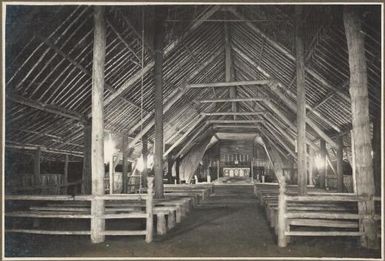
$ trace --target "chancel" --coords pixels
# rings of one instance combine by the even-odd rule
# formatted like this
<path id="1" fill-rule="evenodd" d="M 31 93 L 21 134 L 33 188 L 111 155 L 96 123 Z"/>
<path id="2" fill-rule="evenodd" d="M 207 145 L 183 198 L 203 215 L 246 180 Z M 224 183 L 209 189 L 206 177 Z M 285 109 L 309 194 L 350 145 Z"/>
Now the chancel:
<path id="1" fill-rule="evenodd" d="M 53 5 L 4 3 L 4 73 L 5 114 L 3 190 L 4 227 L 2 234 L 4 245 L 3 258 L 84 257 L 112 259 L 116 257 L 137 258 L 235 257 L 248 258 L 383 258 L 382 149 L 383 4 L 308 5 L 304 4 L 166 4 L 94 3 L 80 5 L 74 2 Z"/>

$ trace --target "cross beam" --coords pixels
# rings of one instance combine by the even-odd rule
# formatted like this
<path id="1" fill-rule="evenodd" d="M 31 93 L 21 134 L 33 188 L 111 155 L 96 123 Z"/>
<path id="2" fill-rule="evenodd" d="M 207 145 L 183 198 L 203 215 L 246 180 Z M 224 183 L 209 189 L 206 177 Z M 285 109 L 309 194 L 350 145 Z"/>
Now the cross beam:
<path id="1" fill-rule="evenodd" d="M 238 97 L 240 98 L 235 98 L 213 99 L 209 99 L 199 100 L 196 102 L 201 103 L 212 103 L 229 102 L 241 102 L 258 101 L 262 101 L 269 98 L 262 97 L 258 97 L 244 98 Z"/>
<path id="2" fill-rule="evenodd" d="M 270 80 L 254 80 L 252 81 L 235 81 L 223 82 L 205 83 L 189 84 L 188 83 L 187 88 L 203 88 L 222 87 L 226 87 L 241 86 L 260 85 L 266 85 L 270 83 Z"/>
<path id="3" fill-rule="evenodd" d="M 7 99 L 20 104 L 39 110 L 53 114 L 67 118 L 79 121 L 83 123 L 85 122 L 85 119 L 82 114 L 75 112 L 56 106 L 48 104 L 42 103 L 17 95 L 7 95 L 6 97 Z"/>
<path id="4" fill-rule="evenodd" d="M 261 123 L 264 121 L 262 120 L 208 120 L 207 122 L 210 124 L 239 124 L 256 123 Z"/>
<path id="5" fill-rule="evenodd" d="M 258 115 L 262 115 L 266 114 L 266 111 L 254 111 L 252 112 L 204 112 L 200 113 L 201 115 L 208 116 L 235 116 L 233 115 L 240 116 L 247 116 Z"/>

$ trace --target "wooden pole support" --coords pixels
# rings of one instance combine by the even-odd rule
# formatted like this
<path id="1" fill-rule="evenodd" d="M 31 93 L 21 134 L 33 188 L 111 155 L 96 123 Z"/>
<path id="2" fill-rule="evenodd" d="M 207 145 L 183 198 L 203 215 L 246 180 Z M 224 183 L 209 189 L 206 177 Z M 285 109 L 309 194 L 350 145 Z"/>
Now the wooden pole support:
<path id="1" fill-rule="evenodd" d="M 147 189 L 146 208 L 146 237 L 145 241 L 148 243 L 152 242 L 153 238 L 153 186 L 154 178 L 152 177 L 148 177 L 147 180 L 148 187 Z"/>
<path id="2" fill-rule="evenodd" d="M 343 136 L 338 136 L 337 139 L 338 148 L 337 149 L 337 190 L 339 192 L 343 192 L 343 186 L 344 188 L 343 179 Z"/>
<path id="3" fill-rule="evenodd" d="M 306 110 L 305 106 L 306 102 L 305 96 L 306 92 L 305 87 L 305 72 L 304 49 L 303 36 L 304 32 L 303 23 L 303 7 L 299 5 L 295 6 L 296 18 L 296 35 L 295 39 L 296 47 L 296 58 L 297 92 L 297 156 L 297 164 L 298 178 L 299 194 L 302 195 L 306 194 L 307 182 L 306 159 Z"/>
<path id="4" fill-rule="evenodd" d="M 287 239 L 285 233 L 287 228 L 286 223 L 286 205 L 287 205 L 285 196 L 286 190 L 286 181 L 284 176 L 282 176 L 279 180 L 279 187 L 278 208 L 278 221 L 277 225 L 278 235 L 278 246 L 281 247 L 286 247 L 287 245 Z"/>
<path id="5" fill-rule="evenodd" d="M 373 170 L 373 166 L 371 154 L 372 150 L 371 141 L 369 115 L 368 78 L 365 51 L 365 38 L 361 26 L 361 19 L 359 15 L 359 7 L 346 5 L 344 9 L 343 17 L 349 57 L 350 81 L 350 90 L 352 114 L 352 130 L 355 152 L 355 164 L 353 167 L 356 171 L 357 196 L 363 196 L 368 199 L 358 202 L 359 215 L 372 217 L 370 218 L 360 219 L 360 225 L 362 225 L 364 234 L 361 238 L 361 246 L 368 248 L 379 248 L 377 233 L 377 224 L 374 219 L 375 211 L 373 197 L 375 192 Z"/>
<path id="6" fill-rule="evenodd" d="M 92 150 L 91 160 L 92 170 L 92 196 L 100 196 L 104 195 L 104 118 L 103 111 L 104 89 L 104 69 L 105 59 L 106 31 L 104 17 L 104 6 L 94 6 L 94 21 L 95 25 L 94 34 L 93 59 L 92 78 L 92 140 L 91 144 Z M 91 239 L 93 243 L 99 243 L 104 242 L 105 238 L 104 233 L 105 229 L 104 210 L 104 199 L 93 199 L 91 202 Z"/>
<path id="7" fill-rule="evenodd" d="M 68 194 L 68 185 L 67 187 L 68 181 L 68 176 L 69 160 L 69 156 L 67 155 L 65 155 L 64 169 L 63 182 L 65 186 L 64 187 L 64 194 Z"/>
<path id="8" fill-rule="evenodd" d="M 320 142 L 320 157 L 322 162 L 322 166 L 320 170 L 319 177 L 320 188 L 324 189 L 325 187 L 325 181 L 327 174 L 327 170 L 328 164 L 327 166 L 326 149 L 326 144 L 325 140 L 321 139 Z"/>
<path id="9" fill-rule="evenodd" d="M 91 194 L 91 151 L 92 135 L 91 126 L 92 125 L 89 124 L 85 125 L 83 130 L 84 132 L 84 155 L 83 160 L 82 187 L 82 194 Z"/>
<path id="10" fill-rule="evenodd" d="M 128 155 L 128 150 L 127 146 L 128 142 L 128 136 L 127 134 L 123 134 L 122 139 L 122 182 L 123 186 L 122 187 L 122 191 L 123 193 L 127 193 L 128 191 L 128 159 L 127 161 Z"/>
<path id="11" fill-rule="evenodd" d="M 35 186 L 40 185 L 41 171 L 41 165 L 40 167 L 41 161 L 41 148 L 39 147 L 37 147 L 37 149 L 34 155 L 34 184 Z"/>
<path id="12" fill-rule="evenodd" d="M 163 191 L 163 140 L 163 53 L 164 31 L 164 19 L 166 14 L 165 9 L 160 9 L 156 15 L 155 13 L 154 26 L 154 86 L 154 91 L 155 123 L 155 141 L 154 164 L 154 169 L 155 177 L 154 181 L 155 185 L 155 198 L 164 198 Z"/>

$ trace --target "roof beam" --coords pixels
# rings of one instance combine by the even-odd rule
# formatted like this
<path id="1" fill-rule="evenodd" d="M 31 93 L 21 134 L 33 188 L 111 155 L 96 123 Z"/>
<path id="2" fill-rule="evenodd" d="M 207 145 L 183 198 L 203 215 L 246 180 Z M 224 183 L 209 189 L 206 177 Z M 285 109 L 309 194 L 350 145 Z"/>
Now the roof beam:
<path id="1" fill-rule="evenodd" d="M 43 42 L 58 54 L 68 61 L 74 66 L 84 73 L 86 75 L 91 78 L 92 76 L 91 72 L 90 72 L 83 66 L 67 54 L 65 53 L 51 41 L 47 38 L 41 37 L 43 36 L 38 36 Z M 121 100 L 126 103 L 138 109 L 142 108 L 138 105 L 134 103 L 123 97 L 121 97 Z M 116 92 L 115 91 L 114 87 L 110 84 L 106 82 L 104 84 L 107 90 L 111 92 L 112 93 Z M 90 112 L 88 115 L 89 119 L 92 116 Z"/>
<path id="2" fill-rule="evenodd" d="M 260 127 L 261 126 L 253 125 L 229 125 L 225 124 L 227 125 L 214 124 L 213 127 L 214 128 L 233 128 L 242 129 L 246 128 L 246 129 L 250 128 L 254 128 L 259 129 Z"/>
<path id="3" fill-rule="evenodd" d="M 250 81 L 235 81 L 223 82 L 207 83 L 189 84 L 185 87 L 192 89 L 193 88 L 203 88 L 222 87 L 228 87 L 241 86 L 260 85 L 265 85 L 270 83 L 270 80 L 254 80 Z"/>
<path id="4" fill-rule="evenodd" d="M 168 99 L 165 100 L 165 103 L 163 109 L 163 114 L 164 114 L 183 96 L 187 90 L 186 89 L 181 87 L 182 88 L 177 88 L 170 94 Z M 188 80 L 191 80 L 203 70 L 220 55 L 220 52 L 219 52 L 212 56 L 206 61 L 196 70 L 188 77 Z M 135 137 L 129 144 L 129 148 L 135 145 L 140 139 L 143 135 L 149 131 L 154 124 L 154 119 L 152 119 Z M 153 112 L 152 112 L 148 114 L 141 120 L 135 125 L 131 128 L 128 134 L 131 134 L 145 122 L 153 115 Z"/>
<path id="5" fill-rule="evenodd" d="M 167 151 L 163 154 L 163 158 L 166 159 L 167 155 L 176 147 L 194 130 L 197 126 L 198 125 L 204 120 L 205 116 L 198 116 L 198 118 L 178 140 L 171 145 Z"/>
<path id="6" fill-rule="evenodd" d="M 150 61 L 144 68 L 139 71 L 132 77 L 126 81 L 113 93 L 104 101 L 104 106 L 107 106 L 109 104 L 118 97 L 120 96 L 136 82 L 144 75 L 149 72 L 153 68 L 154 64 L 154 61 Z M 198 27 L 204 22 L 202 21 L 195 21 L 183 35 L 175 40 L 169 45 L 165 48 L 163 52 L 163 56 L 167 56 L 184 38 Z M 217 6 L 213 6 L 205 13 L 203 15 L 202 19 L 206 19 L 216 12 L 221 7 Z"/>
<path id="7" fill-rule="evenodd" d="M 7 99 L 16 103 L 20 104 L 39 110 L 50 113 L 56 115 L 71 119 L 84 123 L 86 121 L 83 115 L 79 113 L 75 112 L 56 106 L 39 102 L 17 95 L 9 95 L 9 94 L 5 96 Z"/>
<path id="8" fill-rule="evenodd" d="M 217 98 L 215 99 L 211 99 L 197 100 L 198 103 L 211 103 L 228 102 L 243 102 L 258 101 L 262 101 L 270 98 L 260 97 L 244 98 L 238 97 L 240 98 L 227 98 L 221 99 Z"/>
<path id="9" fill-rule="evenodd" d="M 276 132 L 268 129 L 267 128 L 265 125 L 264 127 L 266 130 L 267 131 L 275 138 L 275 140 L 279 141 L 280 144 L 295 158 L 297 158 L 297 156 L 294 150 L 287 145 L 287 141 L 284 141 L 279 135 L 278 136 Z"/>
<path id="10" fill-rule="evenodd" d="M 261 115 L 262 115 L 266 114 L 266 111 L 253 111 L 251 112 L 202 112 L 199 114 L 206 116 L 241 116 Z"/>
<path id="11" fill-rule="evenodd" d="M 207 123 L 209 124 L 240 124 L 261 123 L 264 121 L 260 120 L 208 120 Z M 239 126 L 241 125 L 237 125 Z"/>
<path id="12" fill-rule="evenodd" d="M 318 127 L 316 123 L 314 123 L 311 119 L 307 118 L 306 121 L 307 124 L 321 137 L 325 140 L 331 145 L 336 148 L 338 147 L 336 143 L 322 130 Z M 272 86 L 271 89 L 293 112 L 297 113 L 297 108 L 295 104 L 291 101 L 276 87 Z"/>
<path id="13" fill-rule="evenodd" d="M 6 141 L 5 147 L 9 149 L 28 150 L 38 150 L 38 148 L 40 148 L 42 152 L 50 153 L 55 154 L 69 155 L 79 157 L 83 157 L 83 152 L 77 151 L 61 150 L 38 145 L 34 144 L 24 144 L 16 142 L 10 141 Z"/>
<path id="14" fill-rule="evenodd" d="M 234 47 L 234 51 L 236 52 L 250 64 L 254 66 L 258 70 L 267 77 L 270 78 L 272 77 L 262 68 L 258 65 L 238 48 Z M 340 131 L 338 127 L 325 117 L 313 109 L 307 104 L 306 105 L 306 109 L 307 109 L 316 116 L 324 121 L 330 126 L 339 132 Z M 288 88 L 285 87 L 284 84 L 276 79 L 272 80 L 270 85 L 278 84 L 278 86 L 294 99 L 296 99 L 296 94 L 292 93 L 294 92 Z"/>
<path id="15" fill-rule="evenodd" d="M 282 89 L 286 91 L 289 95 L 296 97 L 289 89 L 283 87 L 285 86 L 280 82 L 276 80 L 272 81 L 271 80 L 270 89 L 270 90 L 280 97 L 289 108 L 296 113 L 296 105 L 291 101 L 282 93 L 278 90 L 278 86 Z M 326 133 L 322 130 L 309 118 L 307 118 L 306 123 L 313 128 L 314 131 L 321 137 L 330 143 L 333 147 L 337 147 L 337 145 L 334 141 L 330 139 Z M 255 62 L 253 61 L 246 55 L 240 50 L 236 48 L 233 49 L 240 54 L 243 57 L 250 63 L 255 66 L 256 66 Z M 323 116 L 318 113 L 314 111 L 312 111 L 312 113 L 322 120 L 326 122 L 330 125 L 330 121 Z M 270 77 L 270 75 L 261 68 L 257 67 L 258 71 L 259 70 L 268 77 Z M 311 108 L 306 103 L 306 108 Z M 269 101 L 263 101 L 266 103 L 272 103 Z"/>
<path id="16" fill-rule="evenodd" d="M 272 39 L 263 32 L 254 24 L 250 22 L 246 23 L 245 23 L 248 27 L 256 33 L 258 34 L 283 54 L 289 59 L 295 63 L 296 59 L 292 53 L 281 45 L 281 44 Z M 326 87 L 331 90 L 335 91 L 339 96 L 345 100 L 345 101 L 350 102 L 350 97 L 342 91 L 338 89 L 330 84 L 319 74 L 315 71 L 309 68 L 305 68 L 306 72 L 308 73 Z M 240 19 L 248 19 L 238 12 L 235 8 L 229 7 L 228 10 Z"/>
<path id="17" fill-rule="evenodd" d="M 207 128 L 210 125 L 206 122 L 187 142 L 179 151 L 176 155 L 175 157 L 183 156 L 186 153 L 191 149 L 196 142 L 195 141 L 195 140 L 198 136 L 198 140 L 200 137 L 201 139 L 207 135 L 208 134 L 202 135 L 201 135 L 204 130 L 205 132 L 205 129 L 207 134 Z M 211 131 L 211 128 L 210 129 Z"/>

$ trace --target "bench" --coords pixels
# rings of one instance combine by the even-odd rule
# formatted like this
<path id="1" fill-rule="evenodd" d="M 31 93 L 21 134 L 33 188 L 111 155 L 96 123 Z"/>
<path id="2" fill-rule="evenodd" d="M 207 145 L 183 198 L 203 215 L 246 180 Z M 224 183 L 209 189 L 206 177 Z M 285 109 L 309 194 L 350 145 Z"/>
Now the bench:
<path id="1" fill-rule="evenodd" d="M 289 242 L 291 237 L 302 236 L 306 237 L 311 236 L 317 237 L 336 236 L 359 237 L 363 235 L 362 228 L 360 228 L 360 221 L 362 218 L 358 213 L 358 205 L 359 199 L 356 194 L 348 193 L 331 193 L 315 191 L 310 188 L 306 196 L 298 196 L 296 190 L 296 185 L 287 187 L 289 188 L 283 194 L 278 185 L 255 186 L 254 191 L 259 200 L 259 204 L 265 208 L 267 218 L 276 235 L 278 236 L 278 245 L 285 246 Z M 373 218 L 379 223 L 382 220 L 378 212 Z M 374 199 L 377 206 L 377 211 L 381 209 L 378 206 L 380 202 L 378 197 Z M 381 237 L 380 232 L 376 236 Z"/>

